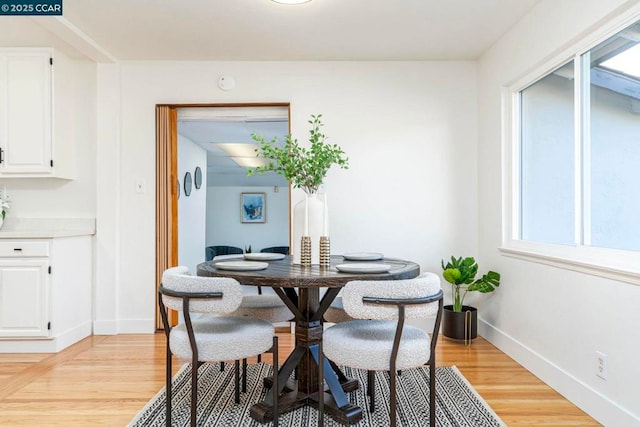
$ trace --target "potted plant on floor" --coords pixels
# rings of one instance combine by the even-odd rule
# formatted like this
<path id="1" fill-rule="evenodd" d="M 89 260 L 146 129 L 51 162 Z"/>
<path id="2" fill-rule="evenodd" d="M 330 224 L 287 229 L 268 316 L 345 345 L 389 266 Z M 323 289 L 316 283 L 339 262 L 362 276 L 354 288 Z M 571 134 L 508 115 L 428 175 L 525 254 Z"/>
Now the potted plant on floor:
<path id="1" fill-rule="evenodd" d="M 446 265 L 442 259 L 443 276 L 446 281 L 452 284 L 452 291 L 453 305 L 444 305 L 442 333 L 445 337 L 467 341 L 477 338 L 477 308 L 463 305 L 466 294 L 475 291 L 483 293 L 489 293 L 495 291 L 500 284 L 500 274 L 493 271 L 488 272 L 477 279 L 478 265 L 473 257 L 459 258 L 452 257 Z"/>

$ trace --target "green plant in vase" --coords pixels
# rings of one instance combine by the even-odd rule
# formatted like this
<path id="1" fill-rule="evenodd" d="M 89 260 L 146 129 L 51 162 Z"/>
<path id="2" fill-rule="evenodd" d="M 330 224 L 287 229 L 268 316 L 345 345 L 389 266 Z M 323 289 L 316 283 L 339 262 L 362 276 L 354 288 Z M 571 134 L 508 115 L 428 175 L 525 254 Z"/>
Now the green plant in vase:
<path id="1" fill-rule="evenodd" d="M 322 201 L 317 197 L 317 193 L 331 167 L 336 165 L 343 169 L 348 169 L 348 158 L 338 145 L 327 143 L 327 138 L 322 131 L 322 115 L 311 115 L 309 137 L 310 145 L 306 147 L 299 144 L 297 140 L 290 135 L 285 136 L 284 144 L 279 144 L 278 139 L 266 140 L 261 136 L 254 133 L 251 137 L 260 145 L 256 150 L 257 156 L 269 160 L 266 165 L 253 168 L 248 170 L 248 175 L 272 171 L 284 177 L 293 188 L 301 188 L 306 194 L 305 199 L 294 206 L 293 213 L 293 254 L 294 263 L 308 263 L 310 258 L 312 264 L 320 264 L 319 250 L 315 249 L 311 250 L 306 245 L 312 244 L 317 245 L 320 241 L 322 236 L 328 236 L 328 218 L 326 192 Z M 321 251 L 329 252 L 329 245 L 322 246 Z M 303 260 L 303 251 L 305 255 Z"/>

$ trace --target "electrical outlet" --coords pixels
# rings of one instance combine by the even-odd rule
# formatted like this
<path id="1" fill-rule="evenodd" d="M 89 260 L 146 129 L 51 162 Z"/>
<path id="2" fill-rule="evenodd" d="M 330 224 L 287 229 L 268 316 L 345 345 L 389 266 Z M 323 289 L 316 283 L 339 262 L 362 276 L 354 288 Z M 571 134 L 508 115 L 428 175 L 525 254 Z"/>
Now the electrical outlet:
<path id="1" fill-rule="evenodd" d="M 607 379 L 608 374 L 607 355 L 599 351 L 596 351 L 596 375 L 601 378 L 605 380 Z"/>

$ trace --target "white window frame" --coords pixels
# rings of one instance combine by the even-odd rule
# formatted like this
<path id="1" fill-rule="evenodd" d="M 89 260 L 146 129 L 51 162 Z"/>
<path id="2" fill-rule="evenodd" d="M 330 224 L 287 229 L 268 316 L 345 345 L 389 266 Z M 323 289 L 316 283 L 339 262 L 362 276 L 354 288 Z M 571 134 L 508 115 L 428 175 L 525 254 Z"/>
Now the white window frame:
<path id="1" fill-rule="evenodd" d="M 589 170 L 585 169 L 590 163 L 588 147 L 590 143 L 588 139 L 589 109 L 583 107 L 589 104 L 588 91 L 590 81 L 582 78 L 584 67 L 589 67 L 589 62 L 581 57 L 597 45 L 640 19 L 640 5 L 636 5 L 607 23 L 595 29 L 588 29 L 579 41 L 570 43 L 553 56 L 502 89 L 502 196 L 503 223 L 501 254 L 507 256 L 634 284 L 640 286 L 640 251 L 633 251 L 586 246 L 590 243 L 590 217 Z M 575 215 L 575 240 L 573 245 L 562 245 L 520 240 L 520 169 L 521 165 L 520 140 L 520 92 L 563 65 L 573 60 L 576 74 L 574 81 L 575 97 L 574 101 L 575 145 L 574 155 Z"/>

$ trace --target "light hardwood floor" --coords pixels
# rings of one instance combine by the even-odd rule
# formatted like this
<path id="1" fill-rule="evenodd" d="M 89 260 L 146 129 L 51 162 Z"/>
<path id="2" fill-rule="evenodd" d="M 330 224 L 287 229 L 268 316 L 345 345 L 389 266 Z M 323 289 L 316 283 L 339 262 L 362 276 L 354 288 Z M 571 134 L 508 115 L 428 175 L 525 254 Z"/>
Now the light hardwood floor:
<path id="1" fill-rule="evenodd" d="M 92 336 L 57 354 L 0 354 L 0 426 L 125 426 L 133 417 L 164 385 L 164 353 L 165 339 L 162 333 L 144 335 Z M 485 340 L 480 337 L 467 347 L 443 338 L 438 343 L 437 366 L 455 365 L 508 426 L 595 426 L 599 424 Z M 279 332 L 282 359 L 285 359 L 293 344 L 292 335 Z M 269 362 L 269 356 L 265 355 L 265 361 Z"/>

